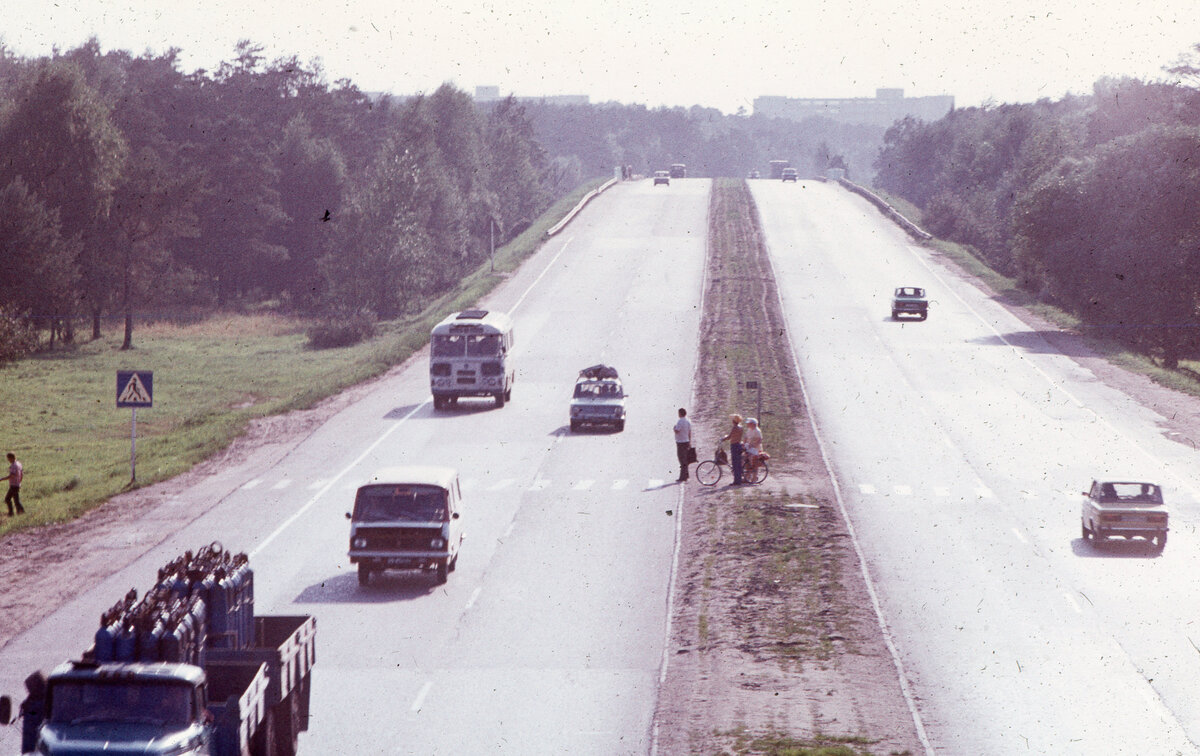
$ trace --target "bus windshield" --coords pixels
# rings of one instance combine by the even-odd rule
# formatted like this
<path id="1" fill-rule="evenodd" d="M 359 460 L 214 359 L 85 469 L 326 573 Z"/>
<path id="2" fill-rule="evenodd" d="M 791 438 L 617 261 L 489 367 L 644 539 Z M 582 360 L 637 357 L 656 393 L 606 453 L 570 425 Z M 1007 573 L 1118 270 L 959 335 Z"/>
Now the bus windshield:
<path id="1" fill-rule="evenodd" d="M 460 357 L 465 356 L 465 345 L 468 337 L 460 334 L 454 335 L 439 335 L 433 336 L 431 346 L 432 356 L 437 357 Z"/>
<path id="2" fill-rule="evenodd" d="M 468 357 L 494 357 L 500 354 L 500 335 L 472 335 L 466 337 L 466 352 Z"/>

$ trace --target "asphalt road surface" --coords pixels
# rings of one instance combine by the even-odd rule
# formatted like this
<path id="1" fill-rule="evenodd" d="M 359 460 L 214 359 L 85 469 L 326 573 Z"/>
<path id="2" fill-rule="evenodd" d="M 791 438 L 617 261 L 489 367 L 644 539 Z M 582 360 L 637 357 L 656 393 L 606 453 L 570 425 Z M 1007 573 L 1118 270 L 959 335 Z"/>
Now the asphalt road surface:
<path id="1" fill-rule="evenodd" d="M 177 536 L 10 643 L 0 655 L 0 682 L 7 693 L 19 695 L 24 674 L 75 656 L 89 644 L 101 611 L 132 587 L 149 588 L 156 568 L 183 551 L 219 539 L 229 550 L 251 553 L 258 614 L 312 613 L 318 619 L 318 662 L 313 674 L 311 727 L 299 746 L 307 754 L 391 753 L 644 754 L 650 748 L 650 727 L 664 645 L 680 492 L 672 431 L 677 408 L 689 404 L 700 313 L 709 182 L 695 179 L 655 188 L 649 180 L 617 186 L 597 199 L 482 306 L 513 314 L 517 378 L 511 403 L 497 410 L 490 399 L 461 400 L 457 411 L 433 412 L 425 356 L 418 356 L 269 467 L 226 471 L 239 477 L 230 493 Z M 465 538 L 456 572 L 440 587 L 430 574 L 390 572 L 361 589 L 346 556 L 353 491 L 382 466 L 443 463 L 461 471 Z M 569 432 L 567 407 L 578 369 L 602 362 L 618 367 L 630 394 L 625 432 Z M 165 506 L 193 507 L 214 492 L 196 489 Z M 0 752 L 17 751 L 17 727 L 0 733 Z"/>
<path id="2" fill-rule="evenodd" d="M 763 220 L 791 336 L 826 451 L 867 561 L 933 748 L 938 754 L 1195 754 L 1200 737 L 1200 647 L 1196 472 L 1200 458 L 1189 441 L 1165 432 L 1165 419 L 1102 382 L 976 288 L 947 271 L 863 200 L 832 184 L 750 181 Z M 1170 540 L 1160 557 L 1138 543 L 1115 542 L 1099 550 L 1080 537 L 1080 492 L 1104 475 L 1162 483 L 1173 513 Z M 927 322 L 894 322 L 890 315 L 890 290 L 901 285 L 926 287 L 933 302 Z"/>

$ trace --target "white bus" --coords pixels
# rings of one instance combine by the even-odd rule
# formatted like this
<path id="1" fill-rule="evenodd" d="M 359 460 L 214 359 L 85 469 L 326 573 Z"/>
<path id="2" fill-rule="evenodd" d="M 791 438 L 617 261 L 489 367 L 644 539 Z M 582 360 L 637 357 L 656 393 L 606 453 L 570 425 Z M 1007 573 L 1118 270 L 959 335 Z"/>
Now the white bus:
<path id="1" fill-rule="evenodd" d="M 430 381 L 435 409 L 446 409 L 455 405 L 459 397 L 493 396 L 499 408 L 510 400 L 515 375 L 511 353 L 513 344 L 513 326 L 511 318 L 503 313 L 480 310 L 466 310 L 449 316 L 433 328 L 431 336 L 430 361 Z"/>

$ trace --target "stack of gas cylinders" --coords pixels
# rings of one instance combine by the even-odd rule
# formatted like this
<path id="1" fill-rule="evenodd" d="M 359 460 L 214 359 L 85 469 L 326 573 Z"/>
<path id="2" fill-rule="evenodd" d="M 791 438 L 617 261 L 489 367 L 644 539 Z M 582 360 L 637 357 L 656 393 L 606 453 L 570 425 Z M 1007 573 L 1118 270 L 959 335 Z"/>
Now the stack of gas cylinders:
<path id="1" fill-rule="evenodd" d="M 253 574 L 245 554 L 232 555 L 215 542 L 194 553 L 190 551 L 159 569 L 157 584 L 139 600 L 134 589 L 103 614 L 90 656 L 94 662 L 163 662 L 186 663 L 203 666 L 205 648 L 247 648 L 254 644 Z"/>

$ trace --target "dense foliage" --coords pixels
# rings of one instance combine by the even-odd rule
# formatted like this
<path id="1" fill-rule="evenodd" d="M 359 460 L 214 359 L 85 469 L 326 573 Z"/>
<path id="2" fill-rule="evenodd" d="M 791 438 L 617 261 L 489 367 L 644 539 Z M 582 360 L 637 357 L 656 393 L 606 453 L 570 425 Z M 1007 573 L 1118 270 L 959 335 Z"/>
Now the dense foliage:
<path id="1" fill-rule="evenodd" d="M 78 322 L 88 322 L 97 338 L 105 315 L 125 315 L 125 346 L 132 345 L 133 314 L 269 304 L 295 313 L 347 320 L 341 328 L 317 329 L 325 342 L 370 332 L 369 320 L 412 311 L 486 260 L 493 238 L 498 245 L 520 233 L 555 197 L 550 165 L 521 106 L 510 99 L 483 109 L 449 84 L 426 96 L 403 100 L 368 96 L 346 80 L 327 85 L 319 68 L 291 58 L 266 62 L 259 47 L 244 41 L 216 71 L 180 72 L 176 52 L 135 57 L 125 52 L 102 52 L 95 41 L 50 58 L 18 59 L 0 47 L 0 194 L 7 210 L 0 222 L 0 331 L 6 360 L 29 348 L 31 328 L 69 342 Z"/>
<path id="2" fill-rule="evenodd" d="M 1200 356 L 1200 121 L 1200 90 L 1181 84 L 1123 79 L 1098 81 L 1091 96 L 1071 96 L 1055 101 L 957 110 L 937 122 L 901 121 L 888 130 L 877 163 L 876 184 L 909 200 L 921 209 L 924 227 L 936 235 L 973 246 L 997 270 L 1016 277 L 1025 288 L 1078 316 L 1085 325 L 1162 359 L 1171 368 L 1182 358 Z M 1171 72 L 1187 76 L 1187 62 Z"/>

